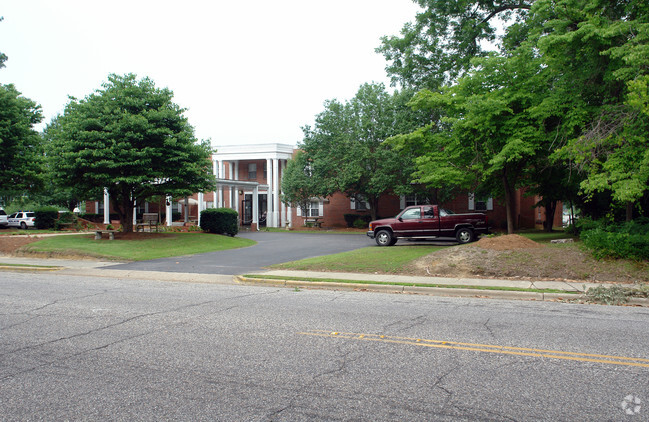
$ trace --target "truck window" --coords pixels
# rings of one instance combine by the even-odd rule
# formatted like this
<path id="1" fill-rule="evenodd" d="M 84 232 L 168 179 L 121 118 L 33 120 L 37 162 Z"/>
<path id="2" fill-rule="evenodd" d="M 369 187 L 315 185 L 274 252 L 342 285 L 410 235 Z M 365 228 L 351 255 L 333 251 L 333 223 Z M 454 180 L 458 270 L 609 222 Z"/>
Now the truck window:
<path id="1" fill-rule="evenodd" d="M 421 213 L 420 208 L 413 208 L 405 211 L 401 216 L 401 218 L 405 220 L 412 219 L 420 219 L 421 217 Z"/>
<path id="2" fill-rule="evenodd" d="M 429 206 L 423 208 L 424 212 L 424 217 L 422 218 L 434 218 L 435 216 L 434 212 L 434 208 Z"/>

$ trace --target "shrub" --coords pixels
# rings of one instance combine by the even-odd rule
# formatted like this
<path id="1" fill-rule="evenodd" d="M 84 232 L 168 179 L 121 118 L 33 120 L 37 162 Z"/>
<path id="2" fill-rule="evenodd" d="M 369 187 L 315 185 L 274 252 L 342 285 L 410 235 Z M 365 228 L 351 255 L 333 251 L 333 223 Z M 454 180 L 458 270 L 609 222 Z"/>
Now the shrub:
<path id="1" fill-rule="evenodd" d="M 66 226 L 70 227 L 73 226 L 77 229 L 79 229 L 80 225 L 76 217 L 73 213 L 68 211 L 64 213 L 59 213 L 58 218 L 54 224 L 54 230 L 60 230 Z"/>
<path id="2" fill-rule="evenodd" d="M 200 227 L 203 231 L 212 233 L 225 234 L 232 236 L 236 235 L 238 232 L 238 213 L 234 210 L 227 208 L 212 208 L 201 211 L 201 222 Z"/>
<path id="3" fill-rule="evenodd" d="M 626 258 L 636 260 L 649 260 L 649 220 L 644 218 L 622 224 L 609 222 L 601 220 L 598 221 L 586 220 L 577 224 L 581 239 L 586 247 L 591 250 L 594 257 L 598 259 L 607 258 Z"/>
<path id="4" fill-rule="evenodd" d="M 362 218 L 359 218 L 355 220 L 353 224 L 354 227 L 360 229 L 366 228 L 368 227 L 368 223 L 363 220 Z"/>
<path id="5" fill-rule="evenodd" d="M 356 227 L 356 222 L 360 219 L 364 222 L 364 226 L 367 226 L 371 220 L 372 221 L 371 215 L 367 214 L 344 214 L 343 216 L 347 225 L 347 227 L 351 228 L 352 227 Z M 377 219 L 379 218 L 378 216 Z"/>
<path id="6" fill-rule="evenodd" d="M 43 207 L 35 210 L 35 229 L 51 229 L 55 227 L 55 223 L 58 217 L 58 209 L 53 207 Z"/>

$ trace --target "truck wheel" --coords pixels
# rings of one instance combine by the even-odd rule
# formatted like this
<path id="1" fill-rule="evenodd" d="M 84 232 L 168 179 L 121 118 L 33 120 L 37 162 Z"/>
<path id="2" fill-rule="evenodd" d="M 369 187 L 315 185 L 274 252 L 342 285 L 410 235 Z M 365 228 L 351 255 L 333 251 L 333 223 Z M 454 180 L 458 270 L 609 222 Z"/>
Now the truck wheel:
<path id="1" fill-rule="evenodd" d="M 391 246 L 394 244 L 394 240 L 393 236 L 391 232 L 387 230 L 381 230 L 375 235 L 375 240 L 378 246 Z"/>
<path id="2" fill-rule="evenodd" d="M 456 233 L 456 238 L 459 244 L 465 244 L 470 242 L 474 240 L 474 234 L 472 230 L 468 228 L 460 228 Z"/>

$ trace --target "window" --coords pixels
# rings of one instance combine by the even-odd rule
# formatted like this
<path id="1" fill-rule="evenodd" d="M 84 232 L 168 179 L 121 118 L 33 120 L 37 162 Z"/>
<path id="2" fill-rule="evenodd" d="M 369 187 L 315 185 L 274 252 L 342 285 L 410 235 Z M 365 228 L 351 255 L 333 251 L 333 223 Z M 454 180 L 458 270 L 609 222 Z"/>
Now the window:
<path id="1" fill-rule="evenodd" d="M 422 208 L 424 209 L 424 214 L 423 218 L 434 218 L 435 216 L 434 212 L 434 208 L 430 206 L 426 206 Z"/>
<path id="2" fill-rule="evenodd" d="M 413 208 L 405 211 L 400 217 L 404 220 L 416 219 L 420 219 L 421 217 L 421 212 L 420 208 Z"/>
<path id="3" fill-rule="evenodd" d="M 249 163 L 248 166 L 248 180 L 256 180 L 257 178 L 257 167 L 256 163 Z"/>
<path id="4" fill-rule="evenodd" d="M 361 196 L 357 196 L 359 197 L 355 197 L 351 198 L 350 209 L 355 210 L 369 210 L 370 208 L 369 202 L 363 197 Z"/>
<path id="5" fill-rule="evenodd" d="M 410 195 L 402 195 L 400 198 L 400 208 L 403 209 L 409 206 L 419 205 L 423 205 L 431 203 L 429 199 L 425 197 L 419 196 L 415 194 Z"/>
<path id="6" fill-rule="evenodd" d="M 268 180 L 267 162 L 264 162 L 263 167 L 263 176 L 264 180 Z"/>
<path id="7" fill-rule="evenodd" d="M 476 197 L 474 193 L 469 193 L 469 200 L 468 209 L 478 211 L 489 211 L 493 210 L 493 199 L 490 197 Z"/>
<path id="8" fill-rule="evenodd" d="M 304 217 L 319 217 L 323 216 L 323 201 L 313 199 L 309 204 L 307 209 L 305 210 L 301 207 L 297 207 L 297 215 Z"/>
<path id="9" fill-rule="evenodd" d="M 319 202 L 313 201 L 312 201 L 308 210 L 308 216 L 315 217 L 320 216 L 319 207 Z"/>

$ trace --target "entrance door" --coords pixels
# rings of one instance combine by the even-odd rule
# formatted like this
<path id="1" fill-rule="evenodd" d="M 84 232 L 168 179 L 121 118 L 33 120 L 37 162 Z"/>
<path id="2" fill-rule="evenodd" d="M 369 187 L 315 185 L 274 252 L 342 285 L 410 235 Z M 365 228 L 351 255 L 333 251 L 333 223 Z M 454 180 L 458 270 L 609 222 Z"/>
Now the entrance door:
<path id="1" fill-rule="evenodd" d="M 243 210 L 242 219 L 242 225 L 250 225 L 252 222 L 252 207 L 253 201 L 252 194 L 245 194 L 242 201 L 242 205 L 241 209 Z M 258 210 L 259 226 L 265 226 L 266 224 L 267 194 L 259 194 L 258 197 Z"/>

